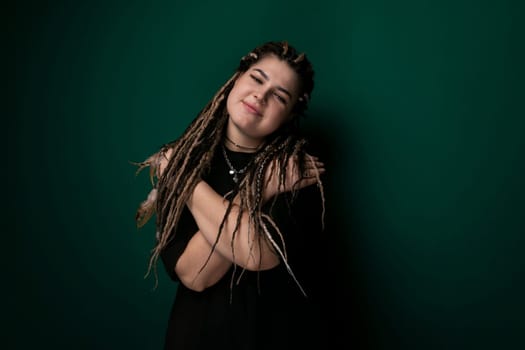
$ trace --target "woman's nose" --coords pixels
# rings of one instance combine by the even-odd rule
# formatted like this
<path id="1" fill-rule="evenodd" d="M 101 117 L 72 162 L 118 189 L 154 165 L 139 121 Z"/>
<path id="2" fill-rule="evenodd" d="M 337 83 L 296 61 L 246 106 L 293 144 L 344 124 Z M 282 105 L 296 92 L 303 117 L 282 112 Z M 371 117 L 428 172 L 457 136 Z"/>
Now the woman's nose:
<path id="1" fill-rule="evenodd" d="M 264 89 L 261 89 L 254 92 L 254 96 L 257 102 L 261 104 L 265 104 L 266 103 L 267 93 Z"/>

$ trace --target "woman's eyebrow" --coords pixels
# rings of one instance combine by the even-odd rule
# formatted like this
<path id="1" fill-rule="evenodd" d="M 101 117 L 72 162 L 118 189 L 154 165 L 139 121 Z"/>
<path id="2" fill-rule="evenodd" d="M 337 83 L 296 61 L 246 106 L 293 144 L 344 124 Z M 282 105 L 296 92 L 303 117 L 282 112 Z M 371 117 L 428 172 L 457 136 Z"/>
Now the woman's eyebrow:
<path id="1" fill-rule="evenodd" d="M 258 68 L 254 68 L 254 70 L 258 72 L 267 80 L 269 80 L 269 78 L 267 74 L 262 70 Z"/>
<path id="2" fill-rule="evenodd" d="M 258 68 L 254 68 L 254 70 L 258 72 L 262 75 L 264 79 L 268 81 L 269 79 L 268 75 L 262 70 Z M 286 89 L 280 86 L 275 87 L 280 91 L 281 91 L 286 94 L 291 98 L 292 97 L 290 92 Z"/>

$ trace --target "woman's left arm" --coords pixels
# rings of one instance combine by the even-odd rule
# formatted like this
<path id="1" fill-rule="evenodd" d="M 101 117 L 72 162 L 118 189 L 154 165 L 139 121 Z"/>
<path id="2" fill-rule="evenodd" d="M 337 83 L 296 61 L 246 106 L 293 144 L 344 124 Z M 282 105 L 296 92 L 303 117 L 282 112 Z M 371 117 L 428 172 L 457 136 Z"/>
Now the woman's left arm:
<path id="1" fill-rule="evenodd" d="M 256 232 L 245 211 L 239 216 L 239 207 L 234 204 L 224 222 L 221 234 L 217 240 L 220 226 L 226 214 L 229 202 L 204 181 L 200 181 L 196 186 L 191 197 L 188 201 L 187 205 L 205 239 L 212 245 L 216 243 L 216 249 L 223 257 L 240 266 L 253 271 L 271 269 L 280 263 L 279 256 L 275 253 L 271 244 L 261 232 Z M 325 171 L 324 164 L 315 157 L 309 157 L 304 174 L 299 174 L 295 158 L 289 158 L 287 178 L 283 187 L 279 186 L 279 168 L 271 165 L 267 170 L 263 197 L 265 201 L 281 193 L 310 186 L 316 183 L 316 178 Z M 235 232 L 238 218 L 240 218 L 239 225 Z"/>

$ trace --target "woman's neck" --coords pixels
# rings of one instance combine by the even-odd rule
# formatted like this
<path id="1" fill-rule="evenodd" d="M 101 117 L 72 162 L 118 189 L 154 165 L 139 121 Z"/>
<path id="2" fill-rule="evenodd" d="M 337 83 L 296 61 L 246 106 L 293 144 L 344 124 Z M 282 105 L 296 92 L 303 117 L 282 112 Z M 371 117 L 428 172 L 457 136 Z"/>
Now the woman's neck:
<path id="1" fill-rule="evenodd" d="M 256 146 L 248 145 L 244 145 L 240 143 L 238 143 L 233 140 L 227 135 L 226 134 L 224 135 L 225 141 L 225 146 L 229 149 L 233 151 L 251 153 L 255 152 L 260 149 L 264 142 L 262 141 L 257 145 Z"/>

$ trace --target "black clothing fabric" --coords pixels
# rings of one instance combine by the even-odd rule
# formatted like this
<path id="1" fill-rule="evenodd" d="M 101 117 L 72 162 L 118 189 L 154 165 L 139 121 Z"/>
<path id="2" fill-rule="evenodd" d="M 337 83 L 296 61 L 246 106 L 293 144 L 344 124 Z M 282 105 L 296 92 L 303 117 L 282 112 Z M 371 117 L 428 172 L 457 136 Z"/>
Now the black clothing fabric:
<path id="1" fill-rule="evenodd" d="M 321 199 L 316 185 L 300 190 L 290 206 L 290 194 L 281 195 L 271 210 L 271 214 L 284 236 L 289 266 L 306 294 L 305 296 L 283 262 L 271 270 L 255 272 L 245 270 L 237 285 L 237 279 L 232 283 L 233 266 L 217 284 L 201 292 L 191 291 L 180 282 L 174 271 L 174 267 L 189 241 L 198 228 L 188 209 L 183 212 L 176 235 L 160 255 L 168 275 L 178 284 L 166 331 L 165 349 L 175 350 L 227 349 L 231 350 L 292 349 L 302 346 L 315 347 L 320 335 L 319 305 L 314 280 L 322 279 L 317 268 L 316 250 L 324 248 L 318 246 L 321 229 Z M 220 147 L 212 161 L 211 170 L 203 179 L 220 194 L 225 196 L 235 185 Z M 253 154 L 225 150 L 234 168 L 241 169 L 252 159 Z M 239 266 L 235 272 L 236 279 L 241 271 Z"/>

